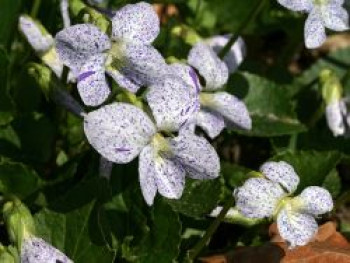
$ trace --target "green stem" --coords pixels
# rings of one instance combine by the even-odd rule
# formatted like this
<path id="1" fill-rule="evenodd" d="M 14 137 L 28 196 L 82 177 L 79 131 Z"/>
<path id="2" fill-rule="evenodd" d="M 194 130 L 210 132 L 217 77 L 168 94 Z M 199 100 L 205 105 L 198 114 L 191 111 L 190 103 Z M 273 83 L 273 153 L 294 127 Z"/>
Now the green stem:
<path id="1" fill-rule="evenodd" d="M 32 7 L 31 13 L 31 17 L 34 18 L 37 16 L 41 3 L 41 0 L 34 0 L 34 3 Z"/>
<path id="2" fill-rule="evenodd" d="M 231 38 L 230 39 L 222 49 L 219 53 L 219 57 L 222 58 L 228 53 L 232 46 L 237 40 L 246 26 L 256 17 L 261 10 L 264 5 L 267 1 L 268 0 L 257 0 L 257 2 L 252 11 L 240 25 L 237 30 L 236 33 L 232 34 Z"/>
<path id="3" fill-rule="evenodd" d="M 230 208 L 234 205 L 235 200 L 233 196 L 233 194 L 227 201 L 219 214 L 208 228 L 206 232 L 203 236 L 199 241 L 189 253 L 189 259 L 194 260 L 205 246 L 207 245 L 210 239 L 225 217 L 225 216 Z"/>

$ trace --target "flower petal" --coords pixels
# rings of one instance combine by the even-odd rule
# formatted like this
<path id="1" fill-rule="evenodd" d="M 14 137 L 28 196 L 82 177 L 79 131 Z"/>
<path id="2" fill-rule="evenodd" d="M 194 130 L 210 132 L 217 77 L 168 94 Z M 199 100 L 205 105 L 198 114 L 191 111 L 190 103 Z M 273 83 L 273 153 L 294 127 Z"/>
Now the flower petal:
<path id="1" fill-rule="evenodd" d="M 190 86 L 194 87 L 195 90 L 199 93 L 202 88 L 199 81 L 198 77 L 194 69 L 190 66 L 180 63 L 174 63 L 168 66 L 169 74 L 178 76 Z"/>
<path id="2" fill-rule="evenodd" d="M 337 101 L 336 101 L 329 104 L 327 105 L 325 111 L 327 123 L 329 128 L 332 132 L 334 136 L 344 135 L 346 130 L 346 127 L 344 121 L 344 115 L 343 117 L 341 106 L 342 108 L 341 102 Z"/>
<path id="3" fill-rule="evenodd" d="M 42 239 L 33 237 L 34 238 L 29 238 L 24 241 L 21 248 L 21 263 L 55 263 L 59 262 L 66 263 L 74 263 L 66 255 L 57 249 L 52 246 Z"/>
<path id="4" fill-rule="evenodd" d="M 106 78 L 105 74 L 104 65 L 106 59 L 106 55 L 102 54 L 98 54 L 91 57 L 87 63 L 83 65 L 81 69 L 77 78 L 78 82 L 77 87 L 84 104 L 91 106 L 97 106 L 104 102 L 108 98 L 110 91 Z"/>
<path id="5" fill-rule="evenodd" d="M 349 29 L 349 17 L 348 13 L 345 8 L 344 8 L 340 5 L 332 3 L 329 4 L 324 6 L 320 6 L 321 13 L 326 27 L 332 30 L 337 31 L 344 31 L 348 29 Z"/>
<path id="6" fill-rule="evenodd" d="M 116 40 L 126 40 L 132 42 L 136 44 L 148 44 L 152 43 L 159 33 L 160 29 L 160 22 L 158 16 L 153 8 L 150 4 L 143 2 L 135 4 L 129 4 L 118 10 L 112 20 L 112 38 Z"/>
<path id="7" fill-rule="evenodd" d="M 100 109 L 88 113 L 84 120 L 84 131 L 89 142 L 103 157 L 110 161 L 117 163 L 127 163 L 134 159 L 138 155 L 142 148 L 146 146 L 156 131 L 154 125 L 148 116 L 143 111 L 136 107 L 125 103 L 114 103 L 109 105 L 101 107 Z"/>
<path id="8" fill-rule="evenodd" d="M 143 148 L 140 154 L 139 159 L 139 168 L 138 166 L 139 174 L 139 178 L 141 190 L 144 198 L 146 202 L 149 206 L 153 205 L 154 199 L 156 195 L 157 191 L 157 187 L 155 179 L 156 171 L 154 162 L 155 158 L 155 153 L 153 148 L 151 145 L 147 145 L 147 146 Z"/>
<path id="9" fill-rule="evenodd" d="M 313 4 L 312 0 L 278 0 L 278 3 L 286 8 L 291 10 L 294 11 L 309 11 L 313 8 Z"/>
<path id="10" fill-rule="evenodd" d="M 160 53 L 153 47 L 149 45 L 135 45 L 127 43 L 125 44 L 124 55 L 125 63 L 120 71 L 123 75 L 132 81 L 137 85 L 142 86 L 148 86 L 153 84 L 162 79 L 167 73 L 167 65 L 164 59 Z"/>
<path id="11" fill-rule="evenodd" d="M 244 58 L 246 54 L 246 47 L 244 42 L 242 38 L 240 36 L 228 52 L 224 57 L 223 59 L 228 69 L 229 73 L 231 73 L 235 72 L 238 67 L 243 61 Z M 208 43 L 217 54 L 221 51 L 221 50 L 227 43 L 231 37 L 231 35 L 226 35 L 222 36 L 218 35 L 211 38 L 207 40 Z"/>
<path id="12" fill-rule="evenodd" d="M 301 246 L 305 245 L 317 234 L 318 226 L 313 216 L 305 214 L 297 213 L 288 209 L 289 208 L 283 208 L 279 213 L 277 217 L 277 226 L 281 237 L 290 243 L 290 247 L 293 248 L 296 246 Z"/>
<path id="13" fill-rule="evenodd" d="M 204 109 L 202 109 L 197 115 L 196 117 L 197 125 L 201 127 L 208 135 L 212 139 L 218 136 L 225 127 L 225 123 L 224 118 L 220 115 L 214 112 Z"/>
<path id="14" fill-rule="evenodd" d="M 310 186 L 303 190 L 299 196 L 298 196 L 301 200 L 303 204 L 302 207 L 302 212 L 308 213 L 314 215 L 318 215 L 323 214 L 329 212 L 333 209 L 333 202 L 332 197 L 329 192 L 329 191 L 323 188 L 315 186 Z"/>
<path id="15" fill-rule="evenodd" d="M 304 34 L 305 40 L 305 44 L 307 48 L 311 49 L 320 47 L 325 41 L 326 39 L 326 34 L 322 18 L 318 10 L 312 10 L 307 19 L 305 23 Z"/>
<path id="16" fill-rule="evenodd" d="M 199 109 L 198 93 L 193 88 L 188 86 L 183 80 L 175 76 L 168 76 L 161 82 L 150 86 L 146 96 L 147 100 L 157 124 L 158 128 L 165 131 L 178 131 L 186 121 L 194 115 Z"/>
<path id="17" fill-rule="evenodd" d="M 246 180 L 243 186 L 239 187 L 234 194 L 235 196 L 237 209 L 245 216 L 249 218 L 261 218 L 274 216 L 273 215 L 279 201 L 285 194 L 285 193 L 279 184 L 270 181 L 264 178 L 251 178 Z"/>
<path id="18" fill-rule="evenodd" d="M 182 133 L 176 137 L 170 140 L 171 150 L 174 155 L 174 159 L 183 166 L 188 174 L 188 176 L 194 179 L 213 179 L 219 177 L 220 165 L 219 158 L 215 150 L 205 138 L 188 133 Z"/>
<path id="19" fill-rule="evenodd" d="M 65 28 L 70 26 L 71 24 L 69 13 L 69 4 L 68 0 L 60 0 L 60 12 L 62 17 L 63 23 Z"/>
<path id="20" fill-rule="evenodd" d="M 252 121 L 247 108 L 243 101 L 240 100 L 234 96 L 226 92 L 217 92 L 210 94 L 206 93 L 202 93 L 200 96 L 201 106 L 207 107 L 207 108 L 220 114 L 224 117 L 227 125 L 235 127 L 246 130 L 250 130 L 252 127 Z"/>
<path id="21" fill-rule="evenodd" d="M 267 162 L 262 165 L 260 169 L 261 173 L 267 178 L 272 181 L 278 183 L 283 187 L 290 193 L 293 193 L 296 189 L 299 183 L 299 177 L 292 166 L 284 161 L 276 162 L 270 161 L 272 162 Z"/>
<path id="22" fill-rule="evenodd" d="M 58 54 L 60 58 L 63 62 L 65 64 L 73 70 L 78 69 L 92 56 L 102 52 L 110 48 L 110 41 L 107 35 L 101 31 L 95 26 L 90 24 L 77 24 L 64 29 L 57 34 L 55 38 L 56 42 L 56 47 Z"/>
<path id="23" fill-rule="evenodd" d="M 138 85 L 137 85 L 122 74 L 117 70 L 111 67 L 106 67 L 106 73 L 114 79 L 120 87 L 125 89 L 133 93 L 135 93 L 139 90 L 140 86 Z"/>
<path id="24" fill-rule="evenodd" d="M 188 62 L 191 66 L 195 67 L 206 81 L 205 90 L 215 90 L 220 88 L 225 85 L 228 79 L 228 71 L 227 67 L 225 63 L 221 61 L 214 51 L 209 45 L 202 43 L 197 43 L 190 51 L 188 58 Z"/>
<path id="25" fill-rule="evenodd" d="M 44 29 L 39 26 L 31 17 L 25 15 L 21 15 L 19 19 L 19 29 L 23 34 L 33 49 L 40 55 L 46 52 L 52 47 L 53 47 L 54 41 L 52 37 L 49 33 L 45 32 L 43 32 Z"/>

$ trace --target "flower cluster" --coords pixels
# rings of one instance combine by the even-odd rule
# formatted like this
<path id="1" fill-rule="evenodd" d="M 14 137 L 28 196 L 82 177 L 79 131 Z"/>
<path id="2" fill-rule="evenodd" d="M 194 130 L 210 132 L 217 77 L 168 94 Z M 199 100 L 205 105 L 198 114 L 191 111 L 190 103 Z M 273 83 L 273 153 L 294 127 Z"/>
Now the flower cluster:
<path id="1" fill-rule="evenodd" d="M 299 178 L 292 166 L 285 162 L 282 161 L 278 162 L 267 162 L 260 167 L 261 177 L 248 179 L 243 186 L 237 189 L 234 194 L 238 210 L 246 217 L 255 219 L 267 217 L 274 217 L 277 222 L 277 226 L 281 237 L 290 243 L 290 247 L 301 246 L 306 244 L 314 237 L 318 230 L 318 226 L 315 220 L 316 216 L 329 212 L 333 209 L 333 203 L 332 198 L 329 192 L 321 187 L 311 186 L 304 189 L 301 194 L 295 197 L 291 197 L 297 188 L 299 182 Z"/>
<path id="2" fill-rule="evenodd" d="M 316 48 L 321 46 L 326 39 L 326 28 L 336 31 L 344 31 L 349 29 L 349 16 L 344 7 L 343 9 L 344 0 L 278 0 L 279 3 L 290 10 L 297 11 L 305 12 L 309 14 L 307 19 L 305 23 L 304 35 L 305 39 L 305 44 L 307 48 Z"/>
<path id="3" fill-rule="evenodd" d="M 245 104 L 233 95 L 219 90 L 223 88 L 228 80 L 229 72 L 227 64 L 219 58 L 211 46 L 219 47 L 223 43 L 221 38 L 213 39 L 209 42 L 198 43 L 191 50 L 188 57 L 188 64 L 177 63 L 168 65 L 163 57 L 151 44 L 159 34 L 160 28 L 158 17 L 151 5 L 143 2 L 136 4 L 129 4 L 118 10 L 112 18 L 111 36 L 92 24 L 79 24 L 67 27 L 58 33 L 55 38 L 56 51 L 61 61 L 70 68 L 77 81 L 77 88 L 84 104 L 101 107 L 84 115 L 84 131 L 89 142 L 106 160 L 116 163 L 127 163 L 139 156 L 139 179 L 142 192 L 147 204 L 152 205 L 157 192 L 168 198 L 179 199 L 182 194 L 185 182 L 185 175 L 195 179 L 212 179 L 219 176 L 220 164 L 216 151 L 204 137 L 196 135 L 195 128 L 198 124 L 212 138 L 216 137 L 225 126 L 246 129 L 251 129 L 251 120 Z M 107 75 L 111 77 L 127 94 L 132 94 L 137 101 L 136 94 L 141 87 L 146 87 L 142 103 L 129 104 L 124 102 L 114 102 L 107 105 L 99 106 L 110 98 L 111 92 Z M 243 43 L 240 39 L 238 49 L 235 44 L 226 57 L 231 72 L 236 69 L 243 58 Z M 195 69 L 206 82 L 201 84 Z"/>

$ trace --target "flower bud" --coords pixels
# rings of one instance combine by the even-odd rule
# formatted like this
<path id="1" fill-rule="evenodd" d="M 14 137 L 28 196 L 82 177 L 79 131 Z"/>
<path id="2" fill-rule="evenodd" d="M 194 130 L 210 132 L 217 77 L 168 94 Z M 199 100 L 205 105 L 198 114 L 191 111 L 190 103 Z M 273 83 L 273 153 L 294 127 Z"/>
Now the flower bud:
<path id="1" fill-rule="evenodd" d="M 342 86 L 339 80 L 336 75 L 332 71 L 328 69 L 325 69 L 321 71 L 320 76 L 320 82 L 322 90 L 322 96 L 326 104 L 327 105 L 340 101 L 343 93 Z"/>

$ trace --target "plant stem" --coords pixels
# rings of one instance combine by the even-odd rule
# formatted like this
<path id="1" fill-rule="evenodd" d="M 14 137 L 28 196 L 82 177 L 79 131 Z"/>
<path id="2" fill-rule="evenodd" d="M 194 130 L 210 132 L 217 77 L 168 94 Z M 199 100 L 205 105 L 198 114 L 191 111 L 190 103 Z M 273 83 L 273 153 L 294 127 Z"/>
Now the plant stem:
<path id="1" fill-rule="evenodd" d="M 31 12 L 31 17 L 34 18 L 37 16 L 41 3 L 41 0 L 34 0 L 34 1 Z"/>
<path id="2" fill-rule="evenodd" d="M 203 248 L 205 246 L 206 246 L 212 236 L 224 218 L 228 211 L 233 205 L 235 201 L 233 194 L 227 201 L 219 214 L 208 228 L 206 232 L 203 236 L 199 241 L 189 253 L 189 258 L 192 260 L 196 258 Z"/>
<path id="3" fill-rule="evenodd" d="M 252 11 L 240 25 L 235 33 L 233 34 L 232 35 L 230 39 L 226 44 L 221 50 L 219 53 L 219 57 L 222 58 L 228 53 L 232 46 L 237 40 L 239 36 L 247 25 L 255 18 L 262 8 L 267 1 L 268 0 L 257 0 L 257 2 Z"/>

